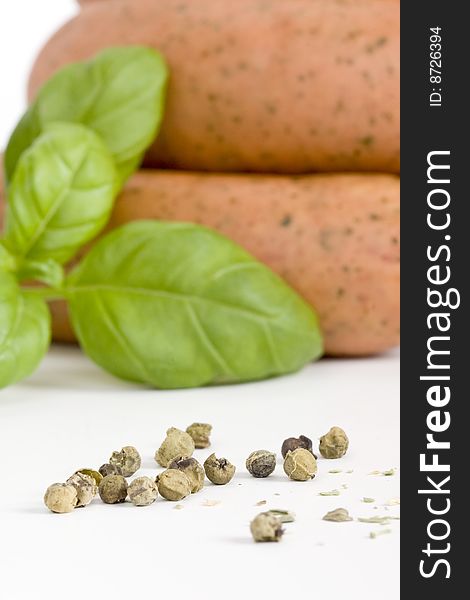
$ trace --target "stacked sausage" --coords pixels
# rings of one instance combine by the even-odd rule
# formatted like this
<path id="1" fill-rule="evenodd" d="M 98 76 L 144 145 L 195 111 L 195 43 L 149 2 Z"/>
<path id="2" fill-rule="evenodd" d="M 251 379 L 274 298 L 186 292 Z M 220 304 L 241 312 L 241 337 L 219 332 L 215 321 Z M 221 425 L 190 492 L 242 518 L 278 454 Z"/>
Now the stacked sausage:
<path id="1" fill-rule="evenodd" d="M 158 48 L 168 61 L 171 77 L 162 131 L 146 155 L 145 167 L 129 181 L 115 208 L 110 227 L 138 218 L 176 219 L 202 223 L 222 231 L 280 274 L 317 309 L 325 336 L 326 352 L 333 355 L 364 355 L 380 352 L 399 343 L 399 0 L 121 0 L 82 0 L 81 12 L 52 37 L 39 56 L 30 78 L 30 98 L 44 81 L 64 64 L 86 58 L 109 45 L 142 44 Z M 56 338 L 70 338 L 62 306 L 56 306 Z"/>

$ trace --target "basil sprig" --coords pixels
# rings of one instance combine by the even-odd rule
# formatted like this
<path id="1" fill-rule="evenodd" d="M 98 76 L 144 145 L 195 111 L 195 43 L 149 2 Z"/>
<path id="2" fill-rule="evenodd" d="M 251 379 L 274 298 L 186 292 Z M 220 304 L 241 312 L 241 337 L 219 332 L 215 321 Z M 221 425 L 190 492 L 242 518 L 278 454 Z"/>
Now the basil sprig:
<path id="1" fill-rule="evenodd" d="M 137 167 L 146 147 L 153 141 L 161 119 L 166 76 L 163 60 L 156 52 L 140 47 L 110 48 L 92 60 L 65 68 L 47 83 L 12 135 L 4 162 L 9 184 L 4 234 L 0 242 L 0 388 L 16 382 L 32 373 L 48 349 L 51 328 L 46 299 L 65 299 L 69 304 L 73 328 L 85 353 L 106 370 L 119 377 L 161 388 L 177 388 L 260 379 L 294 371 L 322 354 L 322 341 L 316 317 L 311 308 L 277 276 L 231 241 L 209 229 L 191 224 L 148 221 L 133 222 L 111 232 L 100 240 L 66 277 L 62 266 L 105 227 L 122 182 Z M 31 285 L 31 279 L 44 285 Z"/>

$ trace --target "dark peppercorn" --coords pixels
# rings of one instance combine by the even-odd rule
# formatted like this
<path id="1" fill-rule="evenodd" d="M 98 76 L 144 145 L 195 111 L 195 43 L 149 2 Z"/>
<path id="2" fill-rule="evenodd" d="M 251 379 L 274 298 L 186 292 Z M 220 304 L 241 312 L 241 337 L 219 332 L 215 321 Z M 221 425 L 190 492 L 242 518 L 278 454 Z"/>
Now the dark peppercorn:
<path id="1" fill-rule="evenodd" d="M 250 474 L 257 478 L 264 478 L 270 475 L 274 471 L 276 464 L 276 455 L 273 453 L 266 450 L 260 450 L 251 453 L 246 461 L 246 467 Z"/>
<path id="2" fill-rule="evenodd" d="M 282 445 L 281 452 L 284 459 L 288 452 L 291 452 L 298 448 L 303 448 L 311 452 L 317 458 L 312 450 L 313 446 L 312 444 L 312 440 L 307 437 L 301 434 L 298 438 L 293 437 L 287 438 Z"/>
<path id="3" fill-rule="evenodd" d="M 101 477 L 105 477 L 109 475 L 122 475 L 122 468 L 117 465 L 112 464 L 108 463 L 104 463 L 99 469 L 99 473 L 103 476 Z"/>

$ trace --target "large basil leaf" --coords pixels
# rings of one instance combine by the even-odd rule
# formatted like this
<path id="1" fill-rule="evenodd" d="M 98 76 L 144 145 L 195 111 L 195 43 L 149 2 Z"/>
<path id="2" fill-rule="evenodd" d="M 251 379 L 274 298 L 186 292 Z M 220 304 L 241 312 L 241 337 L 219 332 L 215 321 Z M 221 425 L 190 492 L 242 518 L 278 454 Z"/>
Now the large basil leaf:
<path id="1" fill-rule="evenodd" d="M 13 276 L 9 274 L 0 272 L 0 387 L 4 387 L 21 380 L 31 374 L 36 368 L 47 351 L 50 340 L 50 315 L 46 304 L 41 298 L 21 292 Z"/>
<path id="2" fill-rule="evenodd" d="M 95 236 L 108 221 L 117 189 L 117 177 L 113 159 L 101 139 L 91 130 L 81 125 L 65 123 L 49 125 L 46 130 L 21 157 L 10 187 L 6 212 L 4 243 L 11 253 L 26 260 L 54 260 L 62 264 L 70 259 L 82 245 Z"/>
<path id="3" fill-rule="evenodd" d="M 238 246 L 215 232 L 197 225 L 149 221 L 142 221 L 128 224 L 110 233 L 97 244 L 69 277 L 65 289 L 69 300 L 73 325 L 83 349 L 96 363 L 117 376 L 163 388 L 191 387 L 212 383 L 252 380 L 294 371 L 321 354 L 322 344 L 316 318 L 310 307 L 279 278 Z"/>
<path id="4" fill-rule="evenodd" d="M 89 61 L 71 64 L 63 68 L 47 81 L 40 90 L 35 101 L 20 122 L 10 138 L 5 155 L 5 169 L 7 181 L 11 180 L 20 156 L 44 128 L 47 123 L 58 121 L 78 122 L 88 126 L 102 137 L 114 158 L 123 182 L 138 166 L 146 149 L 156 137 L 161 122 L 168 74 L 166 65 L 161 55 L 152 49 L 140 46 L 110 47 L 101 52 Z"/>

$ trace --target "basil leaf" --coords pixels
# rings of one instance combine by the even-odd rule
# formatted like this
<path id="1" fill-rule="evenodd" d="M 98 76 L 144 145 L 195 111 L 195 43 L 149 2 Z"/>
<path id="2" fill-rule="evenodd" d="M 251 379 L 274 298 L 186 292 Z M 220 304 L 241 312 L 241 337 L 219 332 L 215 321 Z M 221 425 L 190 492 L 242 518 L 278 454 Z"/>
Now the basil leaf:
<path id="1" fill-rule="evenodd" d="M 277 276 L 242 249 L 217 233 L 198 225 L 149 221 L 132 222 L 113 231 L 100 241 L 69 276 L 65 287 L 74 328 L 84 351 L 98 364 L 117 376 L 163 388 L 190 387 L 213 383 L 253 380 L 294 371 L 321 354 L 322 344 L 316 317 L 310 307 Z"/>
<path id="2" fill-rule="evenodd" d="M 50 259 L 39 261 L 31 260 L 21 261 L 17 267 L 15 275 L 19 281 L 30 280 L 41 282 L 53 288 L 59 289 L 62 285 L 64 280 L 64 271 L 62 266 L 58 264 L 55 260 Z"/>
<path id="3" fill-rule="evenodd" d="M 16 268 L 16 262 L 13 256 L 8 251 L 3 244 L 3 243 L 0 239 L 0 271 L 14 271 Z"/>
<path id="4" fill-rule="evenodd" d="M 156 137 L 162 117 L 167 78 L 167 67 L 161 55 L 152 49 L 140 46 L 110 47 L 88 61 L 76 63 L 64 67 L 48 80 L 40 90 L 35 101 L 13 132 L 6 149 L 5 168 L 7 181 L 11 180 L 21 154 L 27 149 L 48 123 L 56 121 L 76 122 L 88 126 L 101 136 L 115 160 L 122 183 L 138 167 L 146 149 Z"/>
<path id="5" fill-rule="evenodd" d="M 42 261 L 52 259 L 60 263 L 68 261 L 82 245 L 94 237 L 108 221 L 116 192 L 116 169 L 108 150 L 96 134 L 81 125 L 65 123 L 57 123 L 50 126 L 21 157 L 10 187 L 6 210 L 4 243 L 11 253 L 22 258 Z"/>
<path id="6" fill-rule="evenodd" d="M 35 107 L 33 106 L 26 111 L 18 123 L 10 138 L 4 153 L 4 162 L 5 182 L 8 187 L 18 162 L 22 153 L 28 148 L 41 133 L 41 126 L 36 115 Z"/>
<path id="7" fill-rule="evenodd" d="M 46 304 L 41 298 L 26 294 L 21 292 L 13 276 L 6 273 L 0 273 L 0 387 L 4 387 L 20 380 L 30 375 L 36 368 L 47 351 L 50 341 L 50 315 Z"/>

